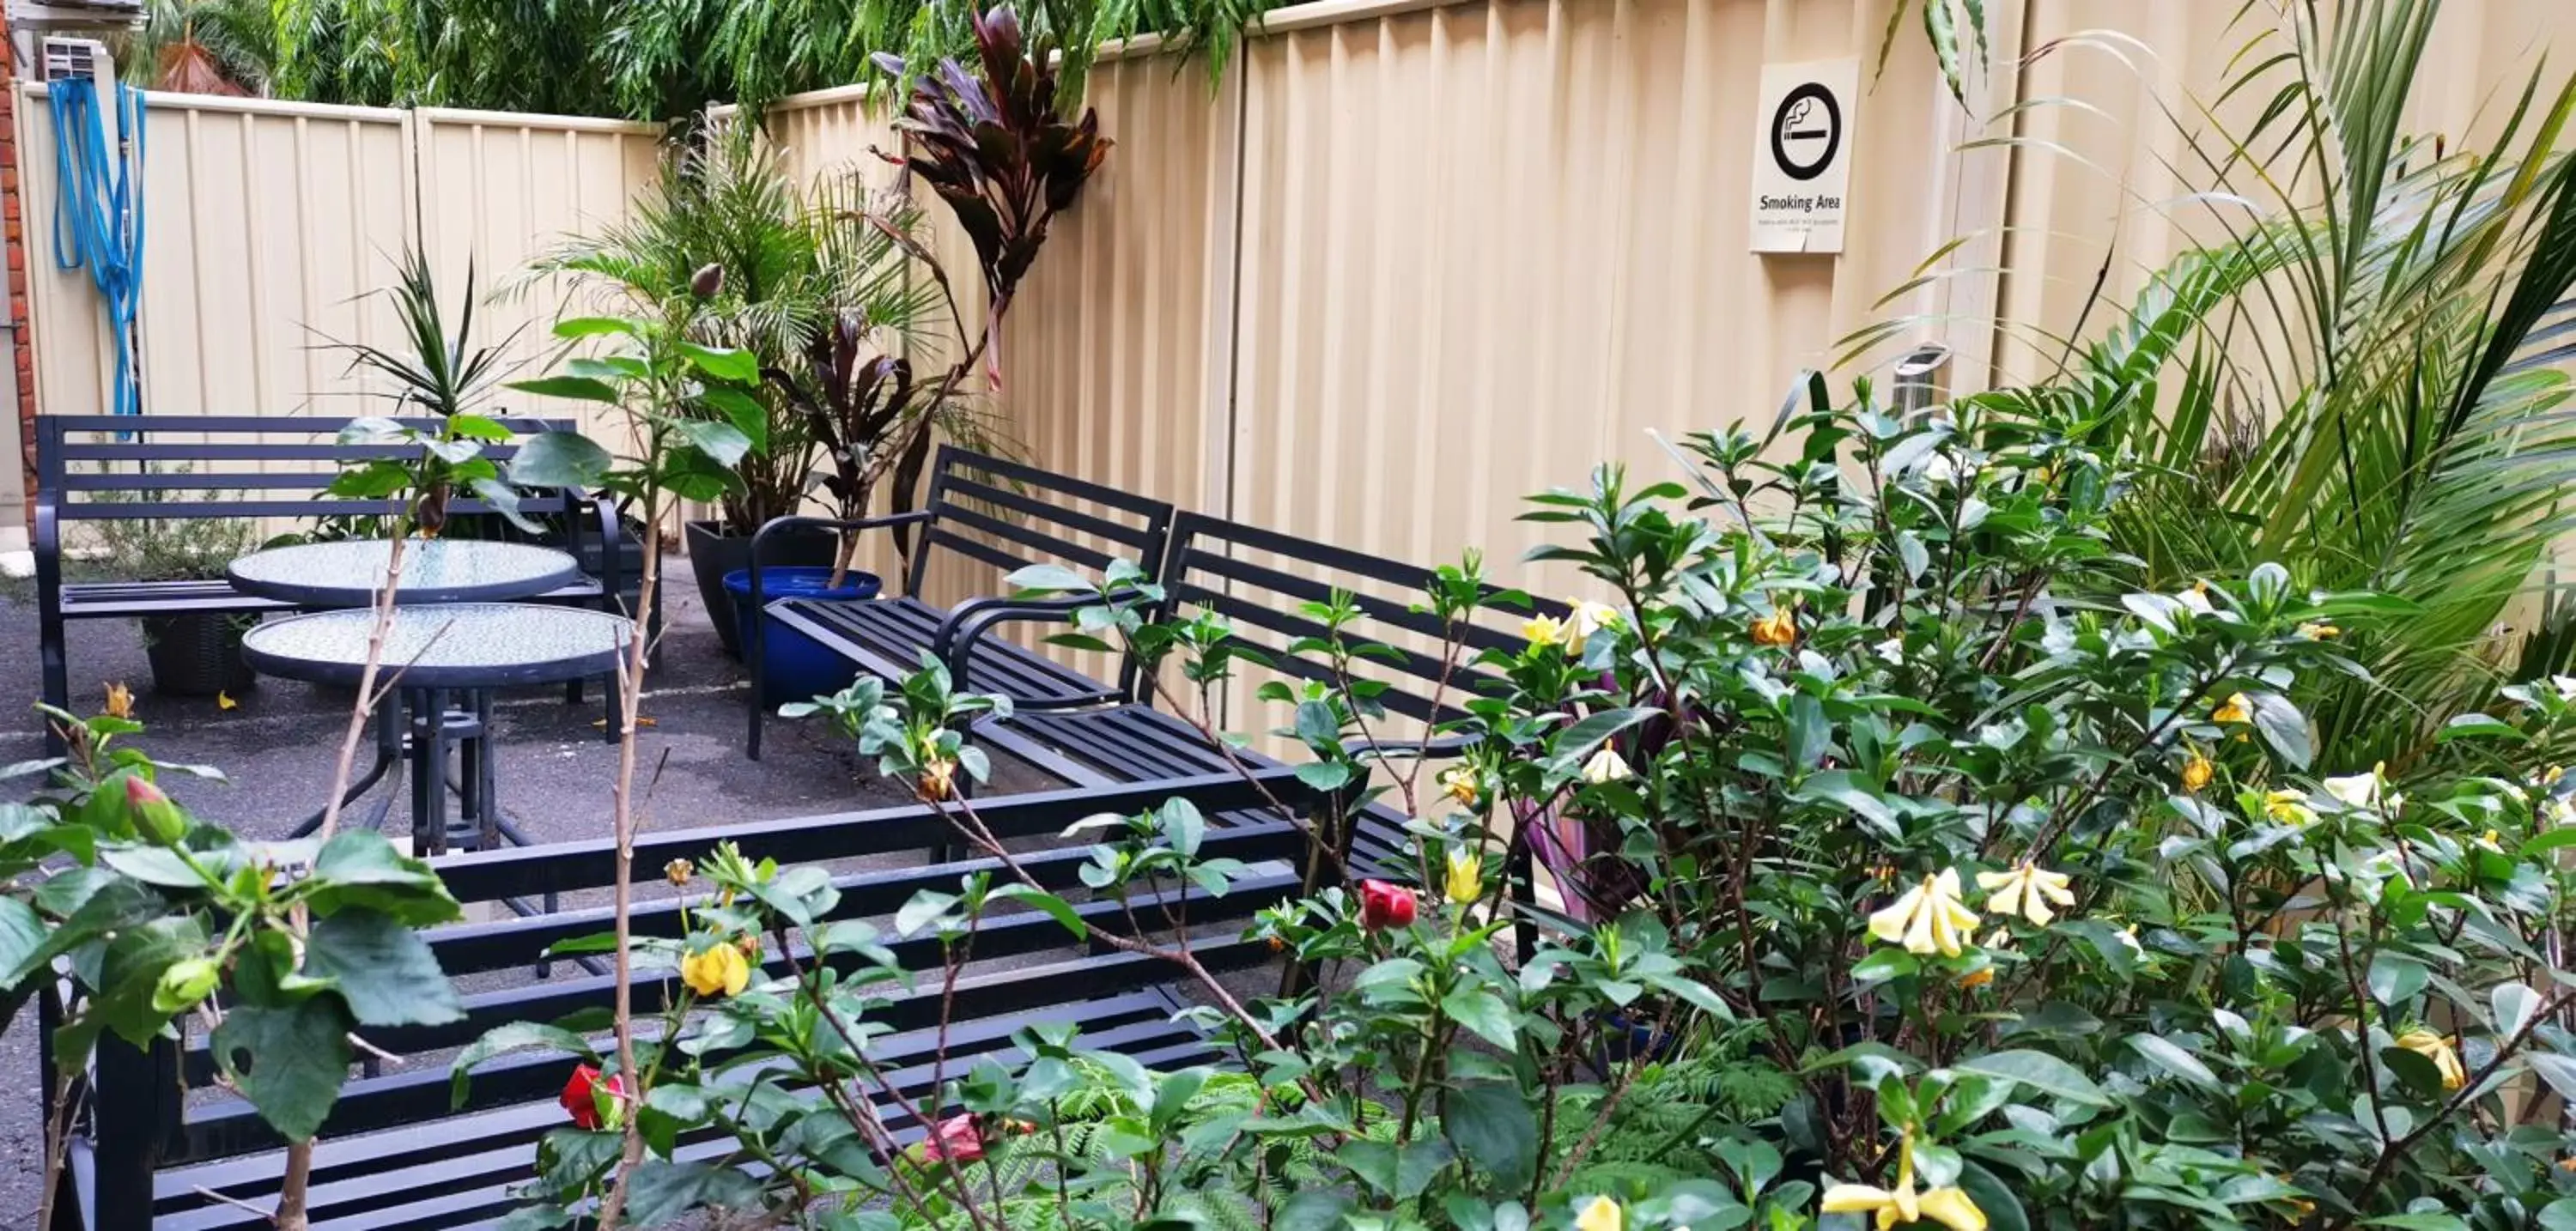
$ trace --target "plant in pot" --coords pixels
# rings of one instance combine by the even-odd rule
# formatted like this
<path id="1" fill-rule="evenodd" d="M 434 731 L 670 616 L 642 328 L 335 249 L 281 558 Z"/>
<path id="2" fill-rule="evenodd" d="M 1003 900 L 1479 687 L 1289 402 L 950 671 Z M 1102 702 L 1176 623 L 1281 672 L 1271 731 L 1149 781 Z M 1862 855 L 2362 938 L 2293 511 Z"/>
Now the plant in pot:
<path id="1" fill-rule="evenodd" d="M 100 521 L 97 531 L 103 566 L 120 579 L 138 581 L 221 580 L 229 563 L 257 547 L 256 523 L 240 518 L 154 519 Z M 259 617 L 239 612 L 192 611 L 140 618 L 141 630 L 156 691 L 175 696 L 210 696 L 249 689 L 257 679 L 241 655 L 242 635 Z"/>
<path id="2" fill-rule="evenodd" d="M 820 454 L 812 489 L 829 499 L 832 521 L 851 522 L 867 517 L 882 494 L 898 513 L 909 508 L 935 437 L 986 445 L 995 434 L 985 404 L 970 394 L 981 371 L 998 386 L 997 352 L 1004 320 L 1058 213 L 1070 207 L 1111 146 L 1088 108 L 1071 120 L 1061 114 L 1051 47 L 1027 43 L 1012 11 L 1002 6 L 974 19 L 981 75 L 950 61 L 918 80 L 899 127 L 911 152 L 895 161 L 938 193 L 974 244 L 984 296 L 983 326 L 970 329 L 955 281 L 919 234 L 920 211 L 900 192 L 882 193 L 818 217 L 819 232 L 859 256 L 839 267 L 910 277 L 911 295 L 887 285 L 844 297 L 867 307 L 840 311 L 810 339 L 797 370 L 765 369 L 765 384 L 800 413 L 800 430 Z M 760 658 L 768 696 L 808 696 L 836 692 L 853 680 L 848 661 L 780 621 L 762 629 Z M 776 596 L 858 602 L 878 594 L 880 579 L 853 571 L 859 538 L 845 535 L 828 568 L 788 567 L 768 545 L 794 527 L 774 525 L 760 537 L 761 600 Z M 902 353 L 925 302 L 943 311 L 957 341 L 952 360 L 917 377 L 913 360 Z M 725 578 L 744 626 L 757 616 L 748 564 Z M 894 57 L 880 57 L 879 65 L 901 80 L 907 67 Z M 913 545 L 898 527 L 896 545 L 907 553 Z"/>
<path id="3" fill-rule="evenodd" d="M 621 310 L 667 303 L 687 292 L 694 274 L 709 263 L 726 270 L 721 288 L 689 320 L 691 341 L 750 353 L 766 373 L 799 365 L 833 321 L 852 313 L 902 336 L 926 319 L 933 301 L 906 276 L 903 253 L 888 240 L 863 231 L 845 191 L 827 184 L 801 191 L 754 125 L 700 124 L 696 140 L 669 153 L 655 186 L 643 196 L 628 219 L 566 243 L 536 263 L 536 273 L 565 273 L 606 288 Z M 740 654 L 722 578 L 749 565 L 750 536 L 762 525 L 801 506 L 812 474 L 815 446 L 804 416 L 777 384 L 765 381 L 751 392 L 765 415 L 763 442 L 736 469 L 739 482 L 710 503 L 716 516 L 684 522 L 687 551 L 702 600 L 729 654 Z M 769 550 L 771 564 L 827 566 L 834 560 L 834 535 L 816 528 L 787 536 Z"/>

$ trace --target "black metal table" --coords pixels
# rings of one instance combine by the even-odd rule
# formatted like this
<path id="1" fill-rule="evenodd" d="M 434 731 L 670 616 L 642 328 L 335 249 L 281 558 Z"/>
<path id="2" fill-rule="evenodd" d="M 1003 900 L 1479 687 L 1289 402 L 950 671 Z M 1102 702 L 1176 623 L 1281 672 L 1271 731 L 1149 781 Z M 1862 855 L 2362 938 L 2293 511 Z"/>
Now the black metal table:
<path id="1" fill-rule="evenodd" d="M 416 540 L 406 544 L 403 573 L 394 599 L 403 606 L 507 601 L 545 594 L 580 578 L 579 564 L 569 553 L 523 543 L 470 540 Z M 247 594 L 310 607 L 371 607 L 387 576 L 391 542 L 383 539 L 359 539 L 294 545 L 255 552 L 231 563 L 226 573 L 233 588 Z"/>
<path id="2" fill-rule="evenodd" d="M 407 754 L 411 772 L 414 851 L 437 855 L 456 845 L 489 850 L 504 840 L 525 843 L 502 816 L 489 740 L 492 689 L 554 683 L 606 674 L 614 670 L 634 630 L 630 619 L 584 609 L 509 603 L 463 603 L 396 608 L 380 660 L 380 677 L 397 680 L 397 702 L 379 719 L 376 764 L 342 799 L 355 799 Z M 358 607 L 264 622 L 244 635 L 243 652 L 251 667 L 265 674 L 319 684 L 356 685 L 363 674 L 376 611 Z M 460 815 L 452 826 L 445 815 L 450 751 L 456 753 Z M 297 837 L 319 826 L 318 816 L 297 829 Z"/>

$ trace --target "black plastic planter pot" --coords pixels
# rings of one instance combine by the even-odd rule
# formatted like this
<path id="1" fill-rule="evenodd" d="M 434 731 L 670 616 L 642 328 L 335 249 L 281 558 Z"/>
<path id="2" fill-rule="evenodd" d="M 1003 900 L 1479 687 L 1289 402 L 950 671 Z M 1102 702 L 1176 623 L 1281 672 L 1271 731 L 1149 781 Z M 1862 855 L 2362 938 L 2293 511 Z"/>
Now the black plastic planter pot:
<path id="1" fill-rule="evenodd" d="M 251 620 L 235 613 L 189 613 L 170 616 L 146 617 L 141 620 L 146 651 L 157 692 L 185 696 L 211 696 L 223 692 L 248 690 L 257 678 L 242 656 L 242 637 Z"/>
<path id="2" fill-rule="evenodd" d="M 739 661 L 742 656 L 738 612 L 723 583 L 726 575 L 750 568 L 750 535 L 726 535 L 717 521 L 690 521 L 685 524 L 687 552 L 704 611 L 717 631 L 726 654 Z M 839 541 L 832 531 L 813 527 L 805 527 L 773 533 L 764 549 L 766 566 L 831 567 Z"/>

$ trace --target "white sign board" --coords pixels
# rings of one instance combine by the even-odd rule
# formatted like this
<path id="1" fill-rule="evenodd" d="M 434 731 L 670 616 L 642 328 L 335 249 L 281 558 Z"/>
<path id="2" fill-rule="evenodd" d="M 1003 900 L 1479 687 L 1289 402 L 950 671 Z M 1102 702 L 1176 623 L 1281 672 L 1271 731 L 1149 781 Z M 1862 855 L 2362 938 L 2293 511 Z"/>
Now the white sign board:
<path id="1" fill-rule="evenodd" d="M 1751 250 L 1758 253 L 1841 253 L 1859 81 L 1858 59 L 1843 59 L 1763 66 L 1753 153 Z"/>

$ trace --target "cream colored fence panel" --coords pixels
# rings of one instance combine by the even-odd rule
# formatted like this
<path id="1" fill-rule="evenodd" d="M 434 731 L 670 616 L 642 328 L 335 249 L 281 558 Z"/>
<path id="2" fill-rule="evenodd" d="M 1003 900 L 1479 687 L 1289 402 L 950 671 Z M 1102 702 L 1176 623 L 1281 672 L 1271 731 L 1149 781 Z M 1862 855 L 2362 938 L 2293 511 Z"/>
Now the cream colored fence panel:
<path id="1" fill-rule="evenodd" d="M 889 183 L 895 170 L 873 151 L 900 152 L 899 140 L 876 100 L 881 90 L 856 84 L 795 96 L 772 105 L 763 115 L 764 128 L 788 169 L 800 182 L 810 182 L 821 176 L 859 172 L 872 184 Z"/>
<path id="2" fill-rule="evenodd" d="M 147 96 L 142 195 L 145 231 L 136 345 L 145 414 L 163 425 L 193 415 L 345 416 L 385 410 L 383 381 L 351 375 L 332 341 L 404 347 L 392 309 L 375 293 L 396 277 L 395 258 L 416 241 L 430 257 L 452 319 L 461 305 L 469 256 L 487 296 L 561 235 L 622 214 L 634 188 L 652 172 L 656 128 L 581 119 L 426 110 L 415 112 L 156 93 Z M 30 308 L 39 413 L 104 413 L 113 380 L 113 342 L 88 271 L 55 269 L 49 238 L 59 192 L 54 135 L 43 86 L 22 86 L 20 137 L 30 249 Z M 532 362 L 553 351 L 545 326 L 558 301 L 551 287 L 477 303 L 476 340 L 497 346 L 523 323 L 510 354 Z M 572 414 L 577 403 L 528 404 L 505 395 L 499 406 L 524 413 Z"/>
<path id="3" fill-rule="evenodd" d="M 634 195 L 657 175 L 660 126 L 593 119 L 422 108 L 413 112 L 423 199 L 422 243 L 443 288 L 462 288 L 469 260 L 486 300 L 478 306 L 477 333 L 487 346 L 515 336 L 509 355 L 530 376 L 561 349 L 550 328 L 559 316 L 615 309 L 616 304 L 571 292 L 561 276 L 530 280 L 524 272 L 534 259 L 572 238 L 624 218 Z M 592 404 L 506 393 L 499 404 L 519 413 L 580 418 L 586 430 L 608 441 L 609 415 Z"/>
<path id="4" fill-rule="evenodd" d="M 1524 578 L 1516 558 L 1546 535 L 1514 520 L 1529 492 L 1582 485 L 1596 460 L 1626 460 L 1646 482 L 1672 475 L 1673 463 L 1650 439 L 1769 417 L 1800 368 L 1830 362 L 1834 340 L 1870 318 L 1870 306 L 1928 253 L 1926 205 L 1950 155 L 1926 119 L 1948 103 L 1920 46 L 1902 40 L 1885 76 L 1860 103 L 1845 255 L 1754 256 L 1746 250 L 1757 84 L 1763 62 L 1875 55 L 1884 6 L 1739 0 L 1486 0 L 1326 22 L 1285 13 L 1250 50 L 1247 87 L 1229 509 L 1244 520 L 1400 558 L 1433 563 L 1480 545 L 1503 579 Z"/>
<path id="5" fill-rule="evenodd" d="M 389 342 L 391 318 L 357 298 L 386 278 L 385 254 L 399 250 L 415 216 L 407 118 L 399 111 L 152 94 L 146 110 L 145 233 L 136 348 L 147 414 L 351 414 L 364 408 L 338 376 L 338 362 L 313 346 L 321 338 Z M 88 271 L 56 269 L 50 241 L 58 193 L 54 136 L 43 86 L 22 88 L 21 148 L 39 413 L 106 413 L 113 379 L 113 344 Z"/>

